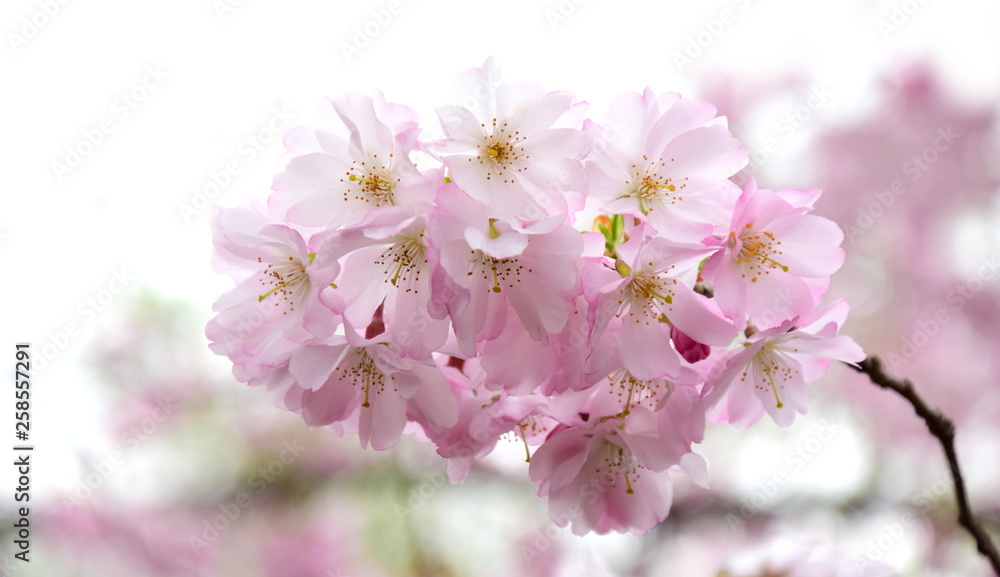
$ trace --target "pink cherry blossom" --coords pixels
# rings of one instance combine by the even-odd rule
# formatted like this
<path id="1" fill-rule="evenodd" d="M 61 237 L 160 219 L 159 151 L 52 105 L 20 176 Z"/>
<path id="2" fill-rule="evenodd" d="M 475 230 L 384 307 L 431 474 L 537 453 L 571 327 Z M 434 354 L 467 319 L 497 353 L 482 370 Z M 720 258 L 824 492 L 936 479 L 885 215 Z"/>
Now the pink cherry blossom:
<path id="1" fill-rule="evenodd" d="M 721 309 L 742 329 L 748 316 L 772 324 L 813 310 L 826 287 L 825 280 L 843 264 L 844 252 L 839 246 L 844 235 L 835 223 L 822 217 L 806 214 L 819 191 L 773 191 L 758 189 L 752 177 L 747 183 L 734 211 L 729 231 L 725 238 L 719 241 L 720 249 L 704 265 L 703 276 L 715 286 L 715 297 Z"/>
<path id="2" fill-rule="evenodd" d="M 228 356 L 252 375 L 260 376 L 252 367 L 256 365 L 274 365 L 315 336 L 332 333 L 338 323 L 335 314 L 320 302 L 318 294 L 329 286 L 340 270 L 336 261 L 316 261 L 300 233 L 286 226 L 272 223 L 257 211 L 247 208 L 236 208 L 227 210 L 216 209 L 213 215 L 217 269 L 229 272 L 239 284 L 216 302 L 214 308 L 218 313 L 205 330 L 215 351 Z"/>
<path id="3" fill-rule="evenodd" d="M 436 173 L 423 174 L 416 169 L 409 156 L 414 147 L 418 130 L 415 112 L 401 105 L 386 103 L 380 92 L 375 99 L 358 93 L 352 93 L 331 104 L 349 133 L 349 139 L 344 139 L 334 132 L 317 131 L 315 137 L 320 150 L 293 157 L 283 171 L 275 177 L 269 207 L 275 215 L 301 225 L 335 227 L 356 222 L 366 213 L 381 206 L 428 204 L 433 200 Z"/>
<path id="4" fill-rule="evenodd" d="M 572 289 L 576 286 L 577 260 L 584 250 L 580 233 L 562 224 L 562 218 L 554 217 L 531 223 L 511 223 L 495 218 L 486 206 L 471 198 L 453 184 L 440 188 L 437 201 L 439 207 L 428 226 L 430 239 L 439 267 L 434 280 L 435 302 L 447 307 L 460 348 L 467 357 L 475 354 L 475 341 L 495 339 L 503 329 L 508 309 L 516 313 L 532 338 L 546 342 L 549 334 L 559 333 L 565 326 L 573 307 Z"/>
<path id="5" fill-rule="evenodd" d="M 778 326 L 755 333 L 742 345 L 717 363 L 710 379 L 714 386 L 706 395 L 705 400 L 712 408 L 709 415 L 716 422 L 729 422 L 734 428 L 743 429 L 757 422 L 765 412 L 780 426 L 791 426 L 796 413 L 806 413 L 808 394 L 806 383 L 822 377 L 833 359 L 849 362 L 859 362 L 867 356 L 850 337 L 837 334 L 849 311 L 846 301 L 840 300 L 823 309 L 812 319 L 803 319 L 803 327 L 794 326 L 799 317 L 786 321 Z"/>
<path id="6" fill-rule="evenodd" d="M 457 418 L 457 402 L 451 392 L 449 383 L 434 365 L 423 364 L 401 356 L 394 350 L 391 333 L 385 331 L 360 337 L 349 324 L 345 323 L 346 338 L 331 337 L 326 344 L 315 344 L 301 348 L 290 357 L 289 371 L 300 391 L 298 405 L 304 420 L 309 426 L 323 426 L 346 420 L 356 413 L 358 417 L 358 432 L 363 448 L 370 444 L 377 450 L 389 449 L 397 444 L 407 423 L 407 414 L 416 415 L 422 423 L 432 429 L 452 426 Z"/>
<path id="7" fill-rule="evenodd" d="M 748 158 L 747 152 L 729 132 L 724 117 L 718 117 L 715 107 L 704 101 L 681 98 L 679 94 L 665 93 L 658 98 L 647 88 L 642 94 L 630 93 L 622 96 L 613 103 L 603 127 L 590 122 L 584 128 L 598 143 L 587 162 L 588 196 L 599 201 L 602 209 L 611 214 L 627 214 L 644 217 L 661 235 L 674 240 L 696 242 L 711 234 L 714 225 L 724 225 L 739 190 L 728 179 L 744 167 Z"/>
<path id="8" fill-rule="evenodd" d="M 545 430 L 551 421 L 545 417 L 542 407 L 548 400 L 538 395 L 512 396 L 501 393 L 493 396 L 470 393 L 463 396 L 460 406 L 458 424 L 430 437 L 438 447 L 437 453 L 448 460 L 448 475 L 451 482 L 460 483 L 465 479 L 474 463 L 492 452 L 503 434 L 511 434 L 517 437 L 518 442 L 524 442 L 526 452 L 530 438 L 533 445 L 542 442 L 535 439 L 539 431 Z"/>
<path id="9" fill-rule="evenodd" d="M 402 353 L 417 359 L 429 360 L 432 353 L 445 344 L 449 326 L 447 320 L 431 318 L 431 271 L 426 234 L 426 219 L 423 212 L 407 206 L 379 208 L 368 214 L 357 224 L 346 226 L 323 238 L 319 250 L 319 259 L 332 259 L 342 254 L 343 272 L 336 288 L 323 295 L 329 307 L 344 316 L 354 326 L 366 326 L 379 307 L 383 307 L 383 321 L 393 328 L 396 343 Z"/>
<path id="10" fill-rule="evenodd" d="M 651 234 L 652 230 L 643 225 L 635 228 L 629 241 L 617 247 L 617 262 L 589 263 L 584 273 L 584 288 L 592 302 L 596 337 L 600 335 L 612 318 L 617 319 L 619 352 L 626 368 L 639 379 L 651 379 L 677 374 L 680 364 L 676 351 L 670 345 L 671 327 L 676 326 L 700 342 L 708 344 L 728 345 L 737 334 L 731 323 L 713 313 L 685 280 L 695 271 L 699 260 L 709 253 L 703 245 L 681 245 Z"/>
<path id="11" fill-rule="evenodd" d="M 682 388 L 677 395 L 665 400 L 665 405 L 677 410 L 654 412 L 643 406 L 635 407 L 626 418 L 589 416 L 593 427 L 565 427 L 555 431 L 533 454 L 529 471 L 530 478 L 538 484 L 538 496 L 548 497 L 550 514 L 555 523 L 561 526 L 571 525 L 574 533 L 580 535 L 593 531 L 604 534 L 613 531 L 645 534 L 668 515 L 672 499 L 672 483 L 668 469 L 679 465 L 701 482 L 708 482 L 703 459 L 691 453 L 691 443 L 700 441 L 705 427 L 705 418 L 698 392 Z"/>
<path id="12" fill-rule="evenodd" d="M 480 69 L 469 74 L 484 78 L 476 84 L 491 87 L 478 102 L 476 113 L 463 106 L 444 106 L 436 109 L 447 140 L 431 145 L 442 156 L 442 160 L 456 184 L 476 199 L 491 206 L 498 217 L 505 218 L 516 216 L 536 219 L 567 212 L 566 192 L 581 190 L 586 180 L 581 162 L 591 148 L 591 139 L 576 128 L 552 128 L 555 123 L 573 106 L 573 96 L 566 92 L 544 92 L 541 87 L 531 83 L 496 84 L 498 73 L 491 59 Z"/>

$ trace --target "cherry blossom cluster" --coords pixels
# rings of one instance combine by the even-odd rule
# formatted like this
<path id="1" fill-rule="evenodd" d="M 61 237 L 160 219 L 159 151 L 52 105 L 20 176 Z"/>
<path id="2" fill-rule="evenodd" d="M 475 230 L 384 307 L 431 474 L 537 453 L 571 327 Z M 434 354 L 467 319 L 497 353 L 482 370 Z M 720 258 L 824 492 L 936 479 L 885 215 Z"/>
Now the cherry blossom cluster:
<path id="1" fill-rule="evenodd" d="M 363 447 L 390 449 L 408 432 L 435 444 L 453 482 L 458 482 L 504 438 L 524 444 L 529 476 L 548 503 L 552 520 L 576 533 L 647 532 L 667 516 L 672 500 L 671 474 L 683 473 L 702 486 L 709 482 L 706 459 L 693 450 L 711 421 L 745 429 L 767 415 L 783 427 L 807 410 L 807 383 L 823 375 L 833 359 L 856 362 L 865 355 L 850 338 L 837 335 L 849 309 L 843 300 L 819 307 L 831 275 L 843 264 L 842 231 L 832 221 L 810 214 L 819 190 L 761 190 L 751 178 L 742 188 L 731 180 L 749 157 L 711 104 L 673 94 L 631 93 L 618 97 L 601 123 L 585 118 L 585 106 L 567 92 L 547 92 L 533 83 L 504 83 L 492 60 L 459 76 L 456 85 L 466 96 L 461 105 L 438 107 L 441 137 L 423 140 L 416 113 L 406 106 L 356 93 L 325 103 L 323 126 L 293 128 L 284 139 L 290 157 L 265 203 L 214 211 L 215 264 L 238 284 L 215 303 L 216 316 L 206 327 L 212 350 L 231 359 L 238 380 L 273 391 L 278 406 L 300 414 L 307 425 L 358 436 Z"/>

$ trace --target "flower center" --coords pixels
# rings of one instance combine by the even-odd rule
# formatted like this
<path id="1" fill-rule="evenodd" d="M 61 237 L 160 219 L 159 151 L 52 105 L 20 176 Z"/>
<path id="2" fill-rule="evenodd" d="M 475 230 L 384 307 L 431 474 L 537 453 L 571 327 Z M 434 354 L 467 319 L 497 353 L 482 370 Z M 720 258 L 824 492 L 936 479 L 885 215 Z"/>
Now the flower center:
<path id="1" fill-rule="evenodd" d="M 773 393 L 777 408 L 783 408 L 784 404 L 781 399 L 779 390 L 784 388 L 784 384 L 791 381 L 799 371 L 790 367 L 782 355 L 772 350 L 768 343 L 754 357 L 750 364 L 750 367 L 744 370 L 741 376 L 742 381 L 746 381 L 749 371 L 753 371 L 754 382 L 757 389 L 763 391 L 770 389 Z"/>
<path id="2" fill-rule="evenodd" d="M 292 256 L 288 256 L 287 261 L 283 259 L 268 263 L 262 274 L 260 282 L 265 289 L 269 289 L 258 297 L 258 303 L 276 294 L 274 301 L 276 308 L 284 302 L 288 307 L 283 314 L 294 310 L 294 305 L 310 287 L 309 277 L 302 262 Z M 259 257 L 258 262 L 264 263 L 263 258 Z"/>
<path id="3" fill-rule="evenodd" d="M 545 423 L 536 415 L 532 414 L 527 416 L 523 420 L 516 424 L 514 429 L 501 435 L 501 439 L 505 439 L 511 442 L 519 442 L 523 444 L 526 456 L 525 462 L 531 463 L 531 454 L 527 439 L 529 434 L 535 437 L 545 433 L 548 429 Z"/>
<path id="4" fill-rule="evenodd" d="M 656 380 L 638 380 L 626 369 L 622 368 L 611 374 L 608 378 L 610 385 L 609 394 L 617 394 L 618 399 L 625 405 L 621 415 L 626 416 L 630 413 L 631 407 L 643 404 L 653 410 L 663 397 L 669 397 L 672 389 L 668 382 L 660 379 Z"/>
<path id="5" fill-rule="evenodd" d="M 509 172 L 521 172 L 527 168 L 522 161 L 530 158 L 525 152 L 524 147 L 519 145 L 526 138 L 517 131 L 509 132 L 507 123 L 501 123 L 494 117 L 489 127 L 484 123 L 480 124 L 484 131 L 485 136 L 482 154 L 474 159 L 469 157 L 469 162 L 476 160 L 483 165 L 487 165 L 487 180 L 491 180 L 495 177 L 500 179 L 505 183 L 514 183 L 514 175 Z"/>
<path id="6" fill-rule="evenodd" d="M 490 285 L 489 289 L 496 293 L 502 292 L 504 284 L 509 288 L 514 288 L 515 284 L 521 282 L 520 275 L 525 268 L 519 261 L 517 257 L 498 259 L 491 257 L 476 249 L 475 257 L 467 274 L 471 277 L 478 275 Z M 534 272 L 529 268 L 528 273 Z"/>
<path id="7" fill-rule="evenodd" d="M 400 178 L 393 178 L 390 168 L 378 161 L 378 155 L 373 155 L 369 162 L 353 160 L 351 169 L 345 173 L 346 179 L 341 177 L 340 182 L 344 183 L 343 201 L 355 200 L 373 204 L 375 208 L 385 205 L 394 205 L 395 201 L 393 191 Z"/>
<path id="8" fill-rule="evenodd" d="M 619 309 L 615 317 L 620 317 L 624 310 L 628 307 L 628 317 L 638 323 L 644 321 L 647 325 L 663 320 L 664 310 L 671 311 L 674 293 L 673 287 L 679 282 L 675 279 L 647 273 L 634 274 L 631 281 L 622 288 L 619 293 Z"/>
<path id="9" fill-rule="evenodd" d="M 634 493 L 631 481 L 639 479 L 642 466 L 629 450 L 605 439 L 604 455 L 602 460 L 594 470 L 602 481 L 612 487 L 617 486 L 618 478 L 623 477 L 626 483 L 628 495 Z"/>
<path id="10" fill-rule="evenodd" d="M 428 261 L 426 257 L 426 248 L 423 242 L 423 231 L 419 235 L 396 242 L 382 253 L 373 263 L 383 266 L 386 277 L 385 281 L 399 287 L 405 287 L 406 292 L 419 292 L 418 287 L 421 273 L 426 267 Z"/>
<path id="11" fill-rule="evenodd" d="M 776 260 L 774 256 L 779 256 L 784 253 L 780 248 L 782 243 L 776 239 L 773 233 L 764 231 L 755 233 L 752 230 L 752 224 L 747 223 L 739 237 L 740 249 L 736 252 L 737 236 L 735 231 L 731 231 L 729 237 L 729 246 L 734 252 L 734 258 L 738 264 L 742 265 L 743 272 L 741 277 L 746 278 L 749 274 L 751 282 L 756 282 L 762 274 L 768 274 L 776 268 L 788 273 L 789 268 Z"/>
<path id="12" fill-rule="evenodd" d="M 354 386 L 363 389 L 364 398 L 361 407 L 369 408 L 371 396 L 381 395 L 386 389 L 386 376 L 376 365 L 374 361 L 365 348 L 355 348 L 343 359 L 338 367 L 341 372 L 340 381 L 347 380 Z M 388 377 L 392 386 L 392 390 L 396 391 L 392 377 Z"/>
<path id="13" fill-rule="evenodd" d="M 634 195 L 638 197 L 639 206 L 642 213 L 647 214 L 655 209 L 654 204 L 675 204 L 685 199 L 678 193 L 686 187 L 686 183 L 682 182 L 678 185 L 672 177 L 663 176 L 659 171 L 667 167 L 667 161 L 661 158 L 652 161 L 644 154 L 642 164 L 636 163 L 631 166 L 632 176 L 626 180 L 626 184 L 633 186 L 633 190 L 621 196 L 628 199 Z M 674 162 L 675 158 L 670 158 L 668 162 Z M 688 180 L 685 176 L 684 181 Z"/>

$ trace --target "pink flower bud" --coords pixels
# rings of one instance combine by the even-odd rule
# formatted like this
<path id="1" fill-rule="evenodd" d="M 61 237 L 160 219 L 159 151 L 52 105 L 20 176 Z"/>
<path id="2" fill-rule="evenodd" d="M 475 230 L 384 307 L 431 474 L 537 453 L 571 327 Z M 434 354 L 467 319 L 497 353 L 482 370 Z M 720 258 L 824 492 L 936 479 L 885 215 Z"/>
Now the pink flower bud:
<path id="1" fill-rule="evenodd" d="M 671 327 L 671 339 L 677 352 L 689 363 L 695 363 L 708 357 L 710 353 L 710 347 L 696 341 L 675 327 Z"/>

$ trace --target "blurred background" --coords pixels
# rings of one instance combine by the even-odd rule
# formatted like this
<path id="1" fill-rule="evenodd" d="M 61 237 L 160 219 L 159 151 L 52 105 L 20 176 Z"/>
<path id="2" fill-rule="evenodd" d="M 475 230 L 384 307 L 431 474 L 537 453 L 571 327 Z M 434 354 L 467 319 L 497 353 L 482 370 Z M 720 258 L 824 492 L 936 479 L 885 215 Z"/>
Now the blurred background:
<path id="1" fill-rule="evenodd" d="M 31 563 L 14 560 L 15 469 L 0 466 L 0 576 L 226 576 L 261 577 L 587 575 L 746 577 L 879 575 L 990 576 L 967 533 L 956 528 L 953 490 L 942 452 L 907 403 L 841 366 L 811 387 L 810 413 L 785 430 L 763 421 L 745 433 L 711 425 L 701 450 L 712 466 L 711 492 L 679 481 L 670 517 L 648 536 L 575 536 L 553 526 L 526 477 L 521 446 L 503 444 L 460 486 L 450 486 L 432 446 L 410 439 L 389 453 L 361 452 L 356 438 L 338 438 L 274 407 L 269 394 L 234 381 L 228 361 L 210 354 L 204 332 L 213 302 L 231 283 L 211 270 L 210 208 L 265 197 L 282 160 L 281 134 L 292 125 L 312 122 L 320 98 L 376 89 L 420 112 L 428 133 L 437 131 L 433 106 L 453 102 L 452 77 L 494 54 L 507 80 L 532 80 L 590 102 L 598 122 L 615 96 L 647 87 L 713 101 L 752 154 L 741 180 L 754 175 L 764 188 L 823 188 L 818 211 L 844 227 L 847 262 L 835 278 L 827 299 L 850 298 L 853 313 L 843 331 L 915 383 L 922 395 L 956 421 L 958 449 L 974 509 L 995 537 L 1000 532 L 1000 146 L 1000 2 L 966 0 L 706 1 L 513 0 L 503 3 L 414 0 L 366 0 L 359 2 L 204 0 L 154 4 L 119 1 L 9 0 L 2 7 L 3 208 L 0 212 L 0 256 L 7 278 L 0 290 L 5 381 L 13 380 L 14 342 L 32 342 Z M 5 386 L 0 431 L 13 431 L 13 397 Z"/>

